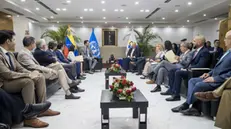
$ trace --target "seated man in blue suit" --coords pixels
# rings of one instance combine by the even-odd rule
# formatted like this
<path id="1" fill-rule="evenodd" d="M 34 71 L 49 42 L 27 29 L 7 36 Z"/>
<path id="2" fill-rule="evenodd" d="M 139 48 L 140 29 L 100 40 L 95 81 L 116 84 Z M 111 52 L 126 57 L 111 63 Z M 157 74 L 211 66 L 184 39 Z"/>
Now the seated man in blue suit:
<path id="1" fill-rule="evenodd" d="M 208 73 L 203 74 L 203 75 L 198 78 L 194 78 L 190 79 L 188 83 L 189 83 L 188 92 L 187 101 L 181 105 L 177 107 L 172 109 L 173 112 L 180 112 L 186 115 L 200 116 L 201 115 L 200 108 L 198 102 L 199 102 L 194 95 L 194 93 L 199 92 L 212 91 L 214 90 L 223 84 L 227 79 L 231 77 L 231 64 L 230 66 L 231 58 L 231 31 L 228 31 L 225 38 L 225 44 L 228 50 L 221 58 L 216 65 L 213 70 L 212 70 Z M 190 109 L 189 107 L 192 103 L 192 107 Z"/>
<path id="2" fill-rule="evenodd" d="M 184 67 L 187 68 L 208 68 L 210 63 L 210 56 L 209 52 L 207 48 L 203 46 L 205 41 L 205 40 L 204 36 L 196 36 L 194 39 L 194 45 L 196 49 L 192 51 L 193 57 L 191 62 L 189 64 L 191 65 Z M 189 74 L 189 72 L 184 69 L 174 69 L 169 72 L 169 84 L 170 88 L 165 92 L 160 94 L 163 95 L 172 95 L 171 97 L 166 99 L 166 101 L 179 101 L 180 99 L 180 95 L 181 85 L 182 79 L 187 79 Z"/>
<path id="3" fill-rule="evenodd" d="M 137 43 L 133 43 L 132 46 L 132 48 L 130 48 L 127 54 L 127 59 L 126 57 L 123 61 L 123 66 L 124 70 L 128 71 L 129 69 L 132 70 L 133 70 L 133 68 L 132 65 L 130 65 L 130 62 L 136 62 L 138 57 L 140 57 L 140 53 L 139 49 L 136 44 Z M 131 69 L 130 67 L 131 67 L 132 67 Z"/>

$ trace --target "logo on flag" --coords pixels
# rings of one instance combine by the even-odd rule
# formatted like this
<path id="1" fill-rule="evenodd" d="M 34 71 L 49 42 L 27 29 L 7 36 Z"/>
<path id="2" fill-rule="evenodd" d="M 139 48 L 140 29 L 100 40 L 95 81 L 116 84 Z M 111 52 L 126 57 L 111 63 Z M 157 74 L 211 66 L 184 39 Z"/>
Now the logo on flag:
<path id="1" fill-rule="evenodd" d="M 97 39 L 96 38 L 94 31 L 94 28 L 92 28 L 92 34 L 91 34 L 89 42 L 90 42 L 90 48 L 92 51 L 94 57 L 100 58 L 101 57 L 100 54 L 100 50 Z"/>
<path id="2" fill-rule="evenodd" d="M 129 50 L 132 46 L 133 43 L 137 44 L 137 42 L 134 31 L 132 28 L 131 34 L 130 34 L 128 42 L 126 52 L 126 56 Z"/>

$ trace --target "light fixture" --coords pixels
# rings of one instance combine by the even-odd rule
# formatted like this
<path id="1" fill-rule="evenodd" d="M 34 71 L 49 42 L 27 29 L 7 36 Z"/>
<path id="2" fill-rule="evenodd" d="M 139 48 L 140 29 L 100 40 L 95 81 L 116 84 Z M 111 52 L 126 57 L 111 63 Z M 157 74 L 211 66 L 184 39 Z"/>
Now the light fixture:
<path id="1" fill-rule="evenodd" d="M 41 9 L 37 7 L 36 8 L 37 11 Z"/>
<path id="2" fill-rule="evenodd" d="M 140 12 L 144 12 L 144 10 L 140 10 Z"/>
<path id="3" fill-rule="evenodd" d="M 103 9 L 101 10 L 105 12 L 106 10 L 107 9 Z"/>
<path id="4" fill-rule="evenodd" d="M 65 11 L 68 9 L 64 8 L 61 10 Z"/>
<path id="5" fill-rule="evenodd" d="M 138 0 L 136 3 L 135 1 L 135 5 L 138 5 L 139 4 Z"/>
<path id="6" fill-rule="evenodd" d="M 58 11 L 62 10 L 60 8 L 56 8 L 57 12 Z"/>
<path id="7" fill-rule="evenodd" d="M 179 12 L 178 8 L 177 10 L 176 8 L 175 12 Z"/>
<path id="8" fill-rule="evenodd" d="M 91 12 L 94 10 L 91 8 L 88 10 Z"/>
<path id="9" fill-rule="evenodd" d="M 181 27 L 184 28 L 184 26 Z"/>
<path id="10" fill-rule="evenodd" d="M 25 2 L 27 0 L 21 0 L 21 2 Z"/>
<path id="11" fill-rule="evenodd" d="M 130 18 L 126 17 L 127 20 Z"/>
<path id="12" fill-rule="evenodd" d="M 165 20 L 165 17 L 163 17 L 162 20 Z"/>
<path id="13" fill-rule="evenodd" d="M 188 2 L 189 7 L 191 4 L 192 6 L 192 2 Z"/>
<path id="14" fill-rule="evenodd" d="M 66 3 L 71 3 L 71 1 L 69 0 L 67 0 Z"/>
<path id="15" fill-rule="evenodd" d="M 105 4 L 105 1 L 101 1 L 102 4 Z"/>
<path id="16" fill-rule="evenodd" d="M 42 17 L 43 19 L 47 21 L 48 19 L 44 17 Z"/>
<path id="17" fill-rule="evenodd" d="M 202 15 L 205 17 L 208 15 L 204 14 Z"/>
<path id="18" fill-rule="evenodd" d="M 215 18 L 215 20 L 218 20 L 218 18 Z"/>
<path id="19" fill-rule="evenodd" d="M 190 22 L 190 20 L 187 20 L 187 22 Z"/>
<path id="20" fill-rule="evenodd" d="M 84 11 L 88 11 L 88 9 L 84 9 Z"/>
<path id="21" fill-rule="evenodd" d="M 19 17 L 19 15 L 16 16 Z"/>
<path id="22" fill-rule="evenodd" d="M 131 22 L 128 23 L 131 24 Z"/>
<path id="23" fill-rule="evenodd" d="M 35 23 L 35 21 L 32 21 L 32 23 Z"/>
<path id="24" fill-rule="evenodd" d="M 103 19 L 106 19 L 106 17 L 103 17 Z"/>
<path id="25" fill-rule="evenodd" d="M 80 19 L 83 19 L 83 17 L 80 17 Z"/>
<path id="26" fill-rule="evenodd" d="M 81 21 L 82 24 L 85 22 Z"/>
<path id="27" fill-rule="evenodd" d="M 145 10 L 145 12 L 150 12 L 150 10 Z"/>
<path id="28" fill-rule="evenodd" d="M 122 9 L 120 9 L 120 12 L 124 12 L 124 10 Z"/>
<path id="29" fill-rule="evenodd" d="M 104 23 L 107 24 L 107 22 Z"/>
<path id="30" fill-rule="evenodd" d="M 7 15 L 8 18 L 11 18 L 11 15 Z"/>
<path id="31" fill-rule="evenodd" d="M 117 12 L 120 10 L 116 9 L 113 11 Z"/>
<path id="32" fill-rule="evenodd" d="M 54 19 L 54 16 L 49 17 L 52 19 Z"/>
<path id="33" fill-rule="evenodd" d="M 154 24 L 154 22 L 151 23 Z"/>
<path id="34" fill-rule="evenodd" d="M 56 22 L 59 23 L 59 21 Z"/>

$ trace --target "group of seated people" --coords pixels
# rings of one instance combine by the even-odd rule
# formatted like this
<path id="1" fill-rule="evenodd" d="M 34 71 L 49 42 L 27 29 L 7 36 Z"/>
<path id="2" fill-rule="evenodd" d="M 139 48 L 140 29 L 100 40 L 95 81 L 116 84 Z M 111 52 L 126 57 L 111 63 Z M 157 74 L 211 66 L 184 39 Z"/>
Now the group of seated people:
<path id="1" fill-rule="evenodd" d="M 80 99 L 80 97 L 73 94 L 74 93 L 84 92 L 85 90 L 77 86 L 80 85 L 81 81 L 86 79 L 83 69 L 83 62 L 76 60 L 74 53 L 75 49 L 75 46 L 70 46 L 70 50 L 67 59 L 63 53 L 64 43 L 56 43 L 52 41 L 47 44 L 43 38 L 35 42 L 35 38 L 31 36 L 25 36 L 22 42 L 24 48 L 17 53 L 12 53 L 15 49 L 15 38 L 14 40 L 15 32 L 8 30 L 0 30 L 0 106 L 0 127 L 2 127 L 2 123 L 10 125 L 16 122 L 24 121 L 24 126 L 38 128 L 47 127 L 49 124 L 38 119 L 38 117 L 47 116 L 52 116 L 59 115 L 61 112 L 50 110 L 51 103 L 46 100 L 46 81 L 58 80 L 59 84 L 65 93 L 65 99 Z M 85 44 L 83 55 L 83 57 L 89 61 L 90 68 L 90 73 L 93 74 L 95 65 L 97 62 L 93 57 L 91 50 L 89 48 L 89 43 L 87 40 L 83 43 Z M 19 95 L 21 99 L 21 104 L 19 99 L 14 97 L 15 93 Z"/>
<path id="2" fill-rule="evenodd" d="M 150 79 L 145 83 L 150 84 L 156 84 L 156 86 L 151 92 L 153 93 L 161 91 L 161 85 L 165 84 L 168 90 L 160 93 L 161 95 L 170 96 L 166 101 L 180 101 L 181 97 L 180 93 L 182 80 L 186 80 L 189 79 L 188 84 L 187 98 L 185 103 L 172 109 L 172 112 L 179 112 L 185 115 L 190 116 L 201 116 L 201 104 L 199 100 L 205 101 L 212 100 L 216 99 L 222 96 L 221 102 L 221 106 L 219 108 L 215 125 L 223 129 L 231 129 L 231 110 L 228 104 L 231 104 L 231 90 L 229 91 L 226 89 L 231 89 L 231 83 L 230 85 L 231 77 L 231 65 L 229 64 L 231 61 L 231 31 L 226 33 L 225 41 L 224 39 L 227 50 L 224 54 L 223 49 L 219 47 L 219 40 L 214 40 L 214 47 L 212 47 L 206 43 L 205 37 L 201 35 L 195 36 L 195 37 L 192 43 L 187 43 L 186 39 L 181 40 L 180 49 L 180 56 L 178 56 L 178 53 L 175 48 L 178 47 L 169 41 L 165 41 L 164 48 L 162 44 L 157 44 L 155 49 L 156 55 L 154 58 L 150 58 L 140 57 L 140 52 L 138 47 L 134 44 L 127 54 L 127 58 L 124 59 L 123 66 L 124 69 L 134 72 L 135 68 L 138 73 L 135 75 L 142 75 L 141 79 Z M 190 70 L 197 68 L 210 68 L 211 64 L 211 54 L 216 53 L 216 57 L 215 57 L 217 61 L 215 67 L 208 73 L 202 73 L 198 72 L 195 76 L 191 79 Z M 172 50 L 175 54 L 176 62 L 170 63 L 166 57 L 165 58 L 165 53 Z M 227 82 L 224 84 L 222 83 Z"/>

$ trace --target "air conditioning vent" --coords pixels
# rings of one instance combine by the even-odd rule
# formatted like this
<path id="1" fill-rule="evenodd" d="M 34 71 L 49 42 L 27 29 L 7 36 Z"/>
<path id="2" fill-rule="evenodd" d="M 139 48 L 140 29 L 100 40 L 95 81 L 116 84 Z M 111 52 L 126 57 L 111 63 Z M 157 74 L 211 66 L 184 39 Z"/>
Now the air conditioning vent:
<path id="1" fill-rule="evenodd" d="M 18 15 L 21 15 L 22 17 L 23 14 L 19 12 L 9 8 L 3 8 L 6 10 L 10 12 L 14 13 Z"/>
<path id="2" fill-rule="evenodd" d="M 172 0 L 167 0 L 163 3 L 168 3 Z"/>
<path id="3" fill-rule="evenodd" d="M 202 20 L 194 22 L 195 23 L 200 23 L 208 20 L 209 19 L 205 19 L 203 20 Z"/>
<path id="4" fill-rule="evenodd" d="M 149 14 L 146 18 L 147 19 L 160 10 L 162 8 L 156 8 L 153 12 Z"/>
<path id="5" fill-rule="evenodd" d="M 35 19 L 30 17 L 25 17 L 33 21 L 39 22 L 39 21 Z"/>
<path id="6" fill-rule="evenodd" d="M 36 1 L 42 6 L 47 9 L 54 14 L 58 15 L 57 14 L 59 13 L 57 13 L 45 4 L 39 0 L 34 0 Z"/>

